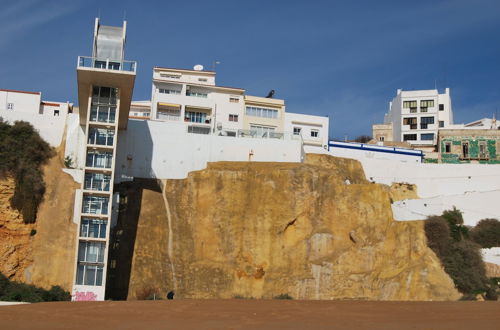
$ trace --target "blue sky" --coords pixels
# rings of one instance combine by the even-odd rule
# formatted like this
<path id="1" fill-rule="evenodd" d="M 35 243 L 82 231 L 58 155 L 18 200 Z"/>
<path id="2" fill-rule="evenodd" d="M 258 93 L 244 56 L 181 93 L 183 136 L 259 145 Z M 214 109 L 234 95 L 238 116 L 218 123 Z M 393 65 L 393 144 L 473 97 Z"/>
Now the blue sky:
<path id="1" fill-rule="evenodd" d="M 455 123 L 461 123 L 491 116 L 498 109 L 500 115 L 500 0 L 404 1 L 192 1 L 10 1 L 0 0 L 0 88 L 39 91 L 45 100 L 77 102 L 76 63 L 78 55 L 90 55 L 94 19 L 99 13 L 103 25 L 120 25 L 124 15 L 129 23 L 125 58 L 138 61 L 138 73 L 134 93 L 134 100 L 150 99 L 152 66 L 191 68 L 196 64 L 203 64 L 208 70 L 216 59 L 221 62 L 217 67 L 217 84 L 245 88 L 248 94 L 264 96 L 271 89 L 276 89 L 276 97 L 286 99 L 287 111 L 331 116 L 330 136 L 339 137 L 371 134 L 371 124 L 380 122 L 398 88 L 412 90 L 451 87 Z"/>

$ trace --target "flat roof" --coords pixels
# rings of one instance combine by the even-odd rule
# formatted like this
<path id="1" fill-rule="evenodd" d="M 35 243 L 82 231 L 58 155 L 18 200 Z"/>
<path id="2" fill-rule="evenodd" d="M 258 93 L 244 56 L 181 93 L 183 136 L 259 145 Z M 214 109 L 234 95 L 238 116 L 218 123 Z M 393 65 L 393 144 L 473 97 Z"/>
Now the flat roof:
<path id="1" fill-rule="evenodd" d="M 0 89 L 0 91 L 9 92 L 19 93 L 32 94 L 37 95 L 41 95 L 41 92 L 22 91 L 18 90 L 2 89 Z"/>
<path id="2" fill-rule="evenodd" d="M 152 68 L 155 70 L 157 69 L 175 71 L 185 72 L 202 73 L 213 74 L 217 73 L 215 71 L 205 70 L 198 70 L 181 68 L 177 68 L 159 67 L 156 66 Z"/>

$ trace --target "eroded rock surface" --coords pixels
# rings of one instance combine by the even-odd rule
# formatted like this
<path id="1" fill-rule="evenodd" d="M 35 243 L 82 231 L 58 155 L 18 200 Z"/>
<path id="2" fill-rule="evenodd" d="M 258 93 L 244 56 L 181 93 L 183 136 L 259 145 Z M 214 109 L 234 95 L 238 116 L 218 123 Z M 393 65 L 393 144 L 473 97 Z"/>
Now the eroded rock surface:
<path id="1" fill-rule="evenodd" d="M 207 169 L 190 173 L 187 179 L 163 181 L 163 193 L 151 191 L 141 194 L 141 211 L 139 215 L 130 278 L 128 297 L 133 300 L 145 292 L 154 292 L 163 296 L 173 289 L 177 297 L 194 298 L 223 298 L 240 297 L 271 298 L 285 293 L 296 299 L 369 299 L 392 300 L 454 300 L 460 297 L 451 280 L 443 270 L 438 259 L 426 244 L 423 222 L 393 222 L 390 204 L 390 191 L 385 186 L 368 183 L 358 161 L 309 154 L 305 164 L 275 163 L 241 163 L 225 162 L 209 164 Z M 148 205 L 163 205 L 151 209 Z"/>

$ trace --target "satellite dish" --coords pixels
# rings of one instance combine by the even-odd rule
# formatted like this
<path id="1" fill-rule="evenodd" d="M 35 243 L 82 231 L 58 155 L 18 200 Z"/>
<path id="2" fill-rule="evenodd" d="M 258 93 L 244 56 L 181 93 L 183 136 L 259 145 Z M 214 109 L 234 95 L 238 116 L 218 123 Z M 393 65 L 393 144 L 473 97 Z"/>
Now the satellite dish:
<path id="1" fill-rule="evenodd" d="M 197 71 L 202 71 L 204 69 L 203 65 L 198 64 L 194 66 L 194 70 Z"/>

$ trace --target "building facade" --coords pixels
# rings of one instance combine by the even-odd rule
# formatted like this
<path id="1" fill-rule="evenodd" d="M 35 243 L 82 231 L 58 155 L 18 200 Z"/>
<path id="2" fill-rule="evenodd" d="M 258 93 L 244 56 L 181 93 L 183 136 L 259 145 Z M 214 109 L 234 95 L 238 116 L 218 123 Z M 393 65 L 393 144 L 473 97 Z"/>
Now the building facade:
<path id="1" fill-rule="evenodd" d="M 16 121 L 26 121 L 33 125 L 38 131 L 41 137 L 52 146 L 56 147 L 60 145 L 64 131 L 67 115 L 72 112 L 73 106 L 70 102 L 62 102 L 46 101 L 42 100 L 42 96 L 41 92 L 35 92 L 0 89 L 0 117 L 5 121 L 13 122 Z"/>
<path id="2" fill-rule="evenodd" d="M 122 27 L 103 26 L 96 18 L 94 32 L 92 57 L 78 57 L 77 72 L 79 107 L 79 117 L 85 136 L 85 144 L 81 146 L 85 151 L 86 156 L 81 187 L 75 194 L 75 210 L 78 227 L 76 235 L 76 247 L 72 299 L 77 301 L 82 300 L 104 300 L 108 259 L 109 240 L 112 209 L 114 174 L 118 131 L 127 128 L 132 93 L 136 74 L 136 62 L 124 61 L 124 51 L 126 31 L 126 21 Z"/>
<path id="3" fill-rule="evenodd" d="M 494 164 L 500 164 L 500 129 L 474 129 L 474 125 L 463 129 L 444 129 L 439 131 L 439 156 L 438 161 L 442 163 L 471 163 Z"/>
<path id="4" fill-rule="evenodd" d="M 389 110 L 384 117 L 384 124 L 388 125 L 392 125 L 392 140 L 398 142 L 404 141 L 417 148 L 427 151 L 435 151 L 437 144 L 438 130 L 453 125 L 453 116 L 450 89 L 446 88 L 444 93 L 440 94 L 438 90 L 425 90 L 405 91 L 398 89 L 396 97 L 389 103 Z"/>
<path id="5" fill-rule="evenodd" d="M 287 113 L 284 99 L 246 95 L 245 90 L 241 88 L 221 86 L 216 85 L 216 73 L 212 71 L 204 71 L 201 66 L 195 66 L 194 70 L 159 67 L 153 68 L 152 94 L 151 101 L 136 101 L 132 103 L 130 118 L 154 120 L 170 122 L 183 123 L 188 133 L 205 134 L 213 134 L 221 136 L 261 138 L 290 139 L 303 139 L 306 149 L 313 151 L 317 148 L 327 148 L 328 142 L 329 117 Z"/>

